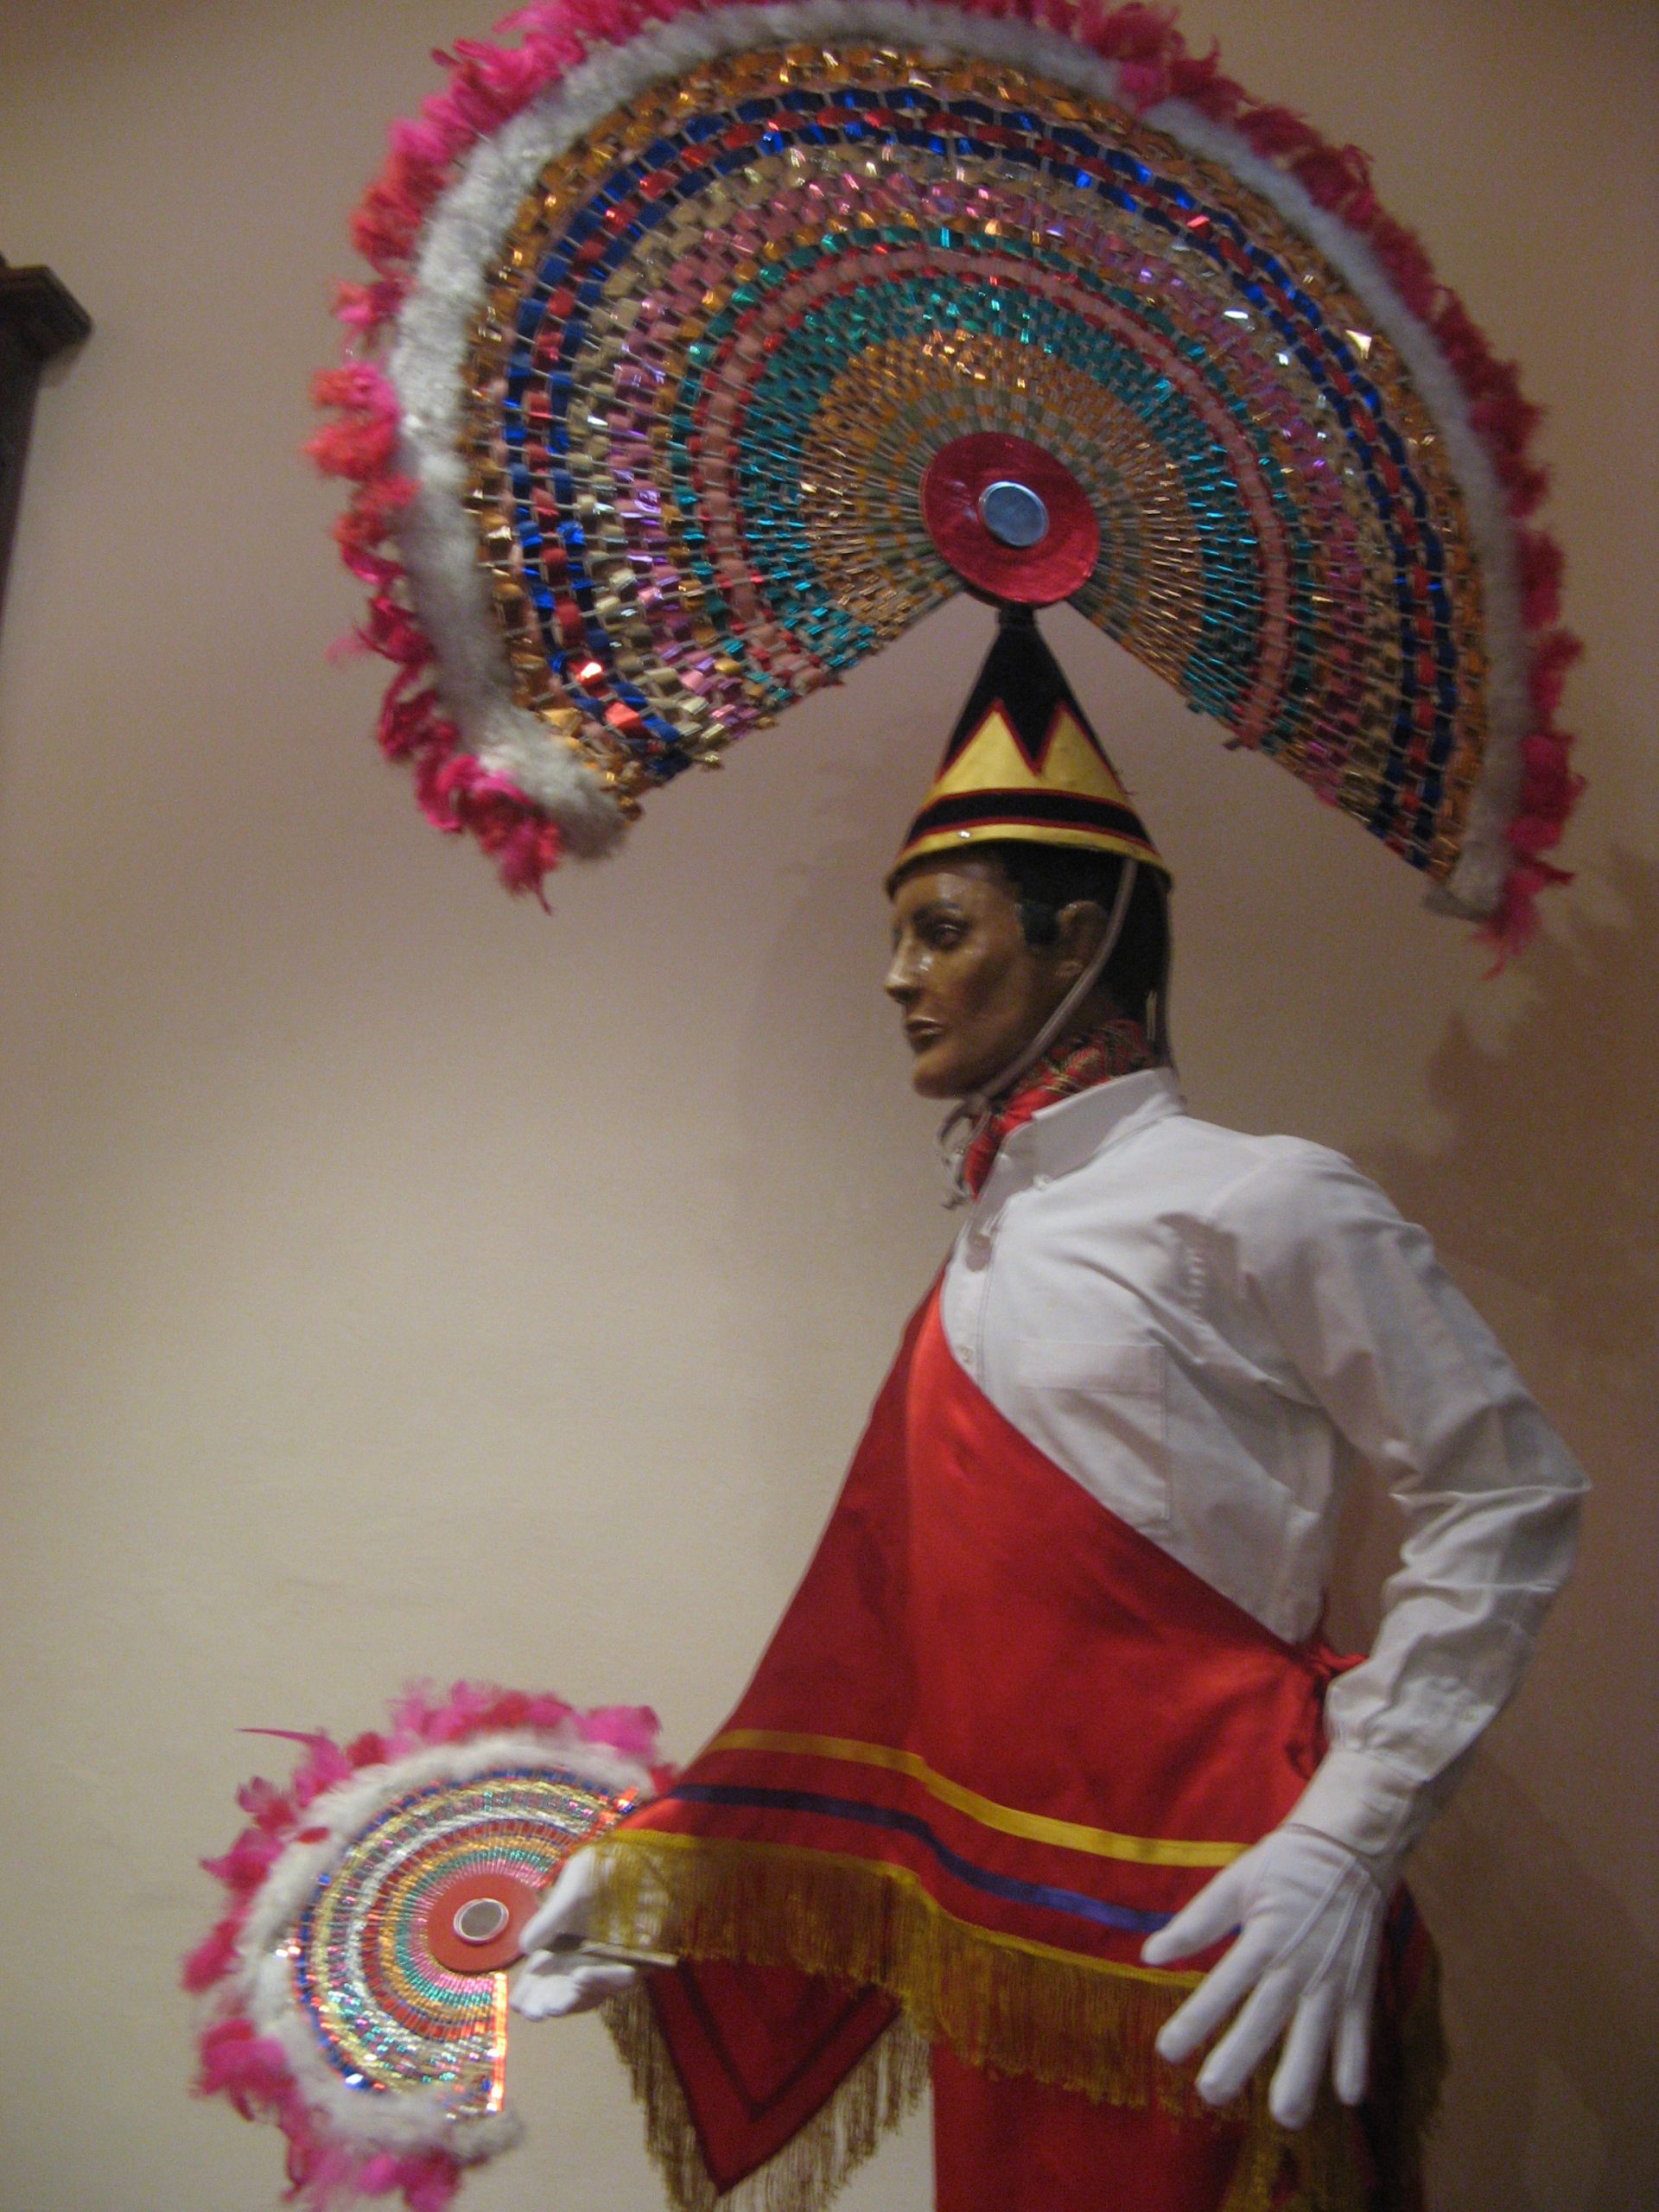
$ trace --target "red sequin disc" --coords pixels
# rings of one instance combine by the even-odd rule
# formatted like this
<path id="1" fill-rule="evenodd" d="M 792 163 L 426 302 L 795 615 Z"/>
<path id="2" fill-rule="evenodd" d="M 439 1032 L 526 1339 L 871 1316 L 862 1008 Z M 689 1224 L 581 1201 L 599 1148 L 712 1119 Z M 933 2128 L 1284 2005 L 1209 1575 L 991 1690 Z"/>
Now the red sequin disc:
<path id="1" fill-rule="evenodd" d="M 1040 447 L 1011 434 L 980 433 L 955 439 L 935 453 L 923 476 L 920 496 L 924 520 L 937 549 L 970 589 L 992 601 L 1036 607 L 1057 604 L 1079 590 L 1094 571 L 1099 553 L 1099 526 L 1089 498 L 1070 470 Z M 985 493 L 997 483 L 1014 483 L 1035 494 L 1047 512 L 1047 527 L 1037 542 L 1024 547 L 1007 545 L 994 535 L 981 510 Z"/>

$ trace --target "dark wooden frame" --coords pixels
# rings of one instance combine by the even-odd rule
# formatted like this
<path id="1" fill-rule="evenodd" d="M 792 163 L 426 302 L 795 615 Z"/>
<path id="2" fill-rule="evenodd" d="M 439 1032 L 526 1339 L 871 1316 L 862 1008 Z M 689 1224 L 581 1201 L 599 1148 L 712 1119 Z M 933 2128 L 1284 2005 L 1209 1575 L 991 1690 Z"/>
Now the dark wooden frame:
<path id="1" fill-rule="evenodd" d="M 92 327 L 89 315 L 48 268 L 11 268 L 0 258 L 0 607 L 3 611 L 11 545 L 18 512 L 35 399 L 43 367 L 55 354 L 86 339 Z"/>

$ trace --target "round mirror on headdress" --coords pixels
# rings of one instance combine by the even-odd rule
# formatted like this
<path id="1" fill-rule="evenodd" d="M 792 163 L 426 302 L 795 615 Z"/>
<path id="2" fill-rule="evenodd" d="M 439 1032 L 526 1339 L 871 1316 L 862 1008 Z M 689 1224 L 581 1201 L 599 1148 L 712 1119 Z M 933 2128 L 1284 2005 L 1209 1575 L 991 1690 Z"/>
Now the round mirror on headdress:
<path id="1" fill-rule="evenodd" d="M 1363 157 L 1246 95 L 1141 7 L 1033 21 L 1035 0 L 842 0 L 594 9 L 571 2 L 518 10 L 509 45 L 459 44 L 448 86 L 404 126 L 357 223 L 375 278 L 343 296 L 352 351 L 320 391 L 340 417 L 315 442 L 319 459 L 358 483 L 340 536 L 372 597 L 365 637 L 397 664 L 379 733 L 388 753 L 411 760 L 428 815 L 482 842 L 514 888 L 536 887 L 562 856 L 613 848 L 644 798 L 880 649 L 957 589 L 1028 607 L 1066 599 L 1241 745 L 1269 756 L 1422 872 L 1441 903 L 1518 942 L 1577 789 L 1552 712 L 1573 642 L 1555 626 L 1555 555 L 1524 522 L 1542 486 L 1526 448 L 1532 413 L 1410 234 L 1378 207 Z"/>

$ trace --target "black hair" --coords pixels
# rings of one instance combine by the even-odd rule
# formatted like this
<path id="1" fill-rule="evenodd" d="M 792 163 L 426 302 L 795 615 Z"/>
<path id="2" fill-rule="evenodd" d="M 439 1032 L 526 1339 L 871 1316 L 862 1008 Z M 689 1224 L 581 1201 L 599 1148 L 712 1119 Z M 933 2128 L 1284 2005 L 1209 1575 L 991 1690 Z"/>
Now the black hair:
<path id="1" fill-rule="evenodd" d="M 1034 950 L 1052 946 L 1058 935 L 1058 915 L 1067 905 L 1093 900 L 1109 916 L 1114 908 L 1124 862 L 1119 857 L 1088 849 L 1013 839 L 984 842 L 969 848 L 976 857 L 995 860 L 1014 888 L 1024 938 Z M 1144 865 L 1138 867 L 1122 931 L 1102 979 L 1123 1014 L 1147 1020 L 1149 1001 L 1166 982 L 1169 959 L 1169 934 L 1166 889 L 1159 874 Z"/>

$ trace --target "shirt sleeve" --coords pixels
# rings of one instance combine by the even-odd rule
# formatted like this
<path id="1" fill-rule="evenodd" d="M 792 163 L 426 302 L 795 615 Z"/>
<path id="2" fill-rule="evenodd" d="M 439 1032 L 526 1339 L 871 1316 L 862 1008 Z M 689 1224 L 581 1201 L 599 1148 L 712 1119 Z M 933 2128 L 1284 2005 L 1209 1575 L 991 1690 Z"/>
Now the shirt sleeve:
<path id="1" fill-rule="evenodd" d="M 1516 1687 L 1547 1609 L 1573 1562 L 1584 1475 L 1531 1400 L 1500 1345 L 1440 1267 L 1428 1238 L 1344 1158 L 1313 1147 L 1287 1144 L 1236 1186 L 1222 1206 L 1221 1243 L 1234 1287 L 1341 1435 L 1386 1480 L 1407 1524 L 1398 1568 L 1385 1586 L 1383 1618 L 1369 1658 L 1332 1684 L 1326 1705 L 1329 1752 L 1290 1818 L 1370 1855 L 1389 1859 L 1410 1847 L 1446 1794 L 1453 1766 Z"/>

